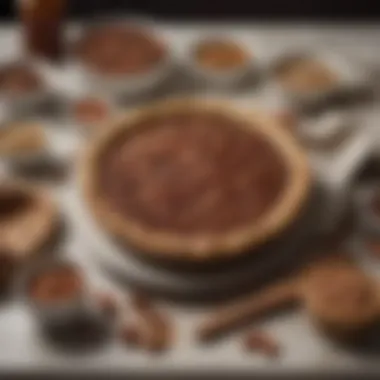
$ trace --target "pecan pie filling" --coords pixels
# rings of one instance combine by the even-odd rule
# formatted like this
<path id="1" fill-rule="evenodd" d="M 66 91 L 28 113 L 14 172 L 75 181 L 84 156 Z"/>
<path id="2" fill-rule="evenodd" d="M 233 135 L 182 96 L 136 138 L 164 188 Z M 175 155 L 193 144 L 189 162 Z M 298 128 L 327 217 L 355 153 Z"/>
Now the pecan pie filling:
<path id="1" fill-rule="evenodd" d="M 287 171 L 280 156 L 265 138 L 250 132 L 243 123 L 224 116 L 205 112 L 183 113 L 157 116 L 144 120 L 122 138 L 118 137 L 102 154 L 98 179 L 100 190 L 114 212 L 133 220 L 142 226 L 156 230 L 187 234 L 222 233 L 241 228 L 257 220 L 270 210 L 286 186 Z"/>
<path id="2" fill-rule="evenodd" d="M 79 42 L 77 49 L 77 54 L 79 58 L 84 64 L 97 72 L 108 75 L 129 74 L 135 74 L 145 72 L 161 61 L 165 54 L 165 50 L 161 43 L 155 39 L 156 38 L 147 31 L 136 27 L 106 26 L 91 29 Z"/>

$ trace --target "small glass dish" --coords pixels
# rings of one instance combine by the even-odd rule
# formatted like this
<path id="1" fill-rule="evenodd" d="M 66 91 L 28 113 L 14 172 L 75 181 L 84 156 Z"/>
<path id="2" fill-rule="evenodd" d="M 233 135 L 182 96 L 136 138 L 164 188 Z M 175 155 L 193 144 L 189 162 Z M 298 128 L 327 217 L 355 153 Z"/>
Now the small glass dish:
<path id="1" fill-rule="evenodd" d="M 195 40 L 191 45 L 185 57 L 184 63 L 190 75 L 202 85 L 219 89 L 229 89 L 241 85 L 243 81 L 250 79 L 254 77 L 258 78 L 260 67 L 258 59 L 256 60 L 250 48 L 244 43 L 236 38 L 227 35 L 219 34 L 203 36 Z"/>

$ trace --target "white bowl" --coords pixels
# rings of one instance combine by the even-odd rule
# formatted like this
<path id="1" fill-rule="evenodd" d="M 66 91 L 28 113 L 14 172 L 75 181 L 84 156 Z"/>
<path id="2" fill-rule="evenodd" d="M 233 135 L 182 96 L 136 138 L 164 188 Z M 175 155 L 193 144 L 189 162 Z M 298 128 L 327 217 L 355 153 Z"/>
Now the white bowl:
<path id="1" fill-rule="evenodd" d="M 201 84 L 217 89 L 229 89 L 241 85 L 243 81 L 249 78 L 258 80 L 261 67 L 260 61 L 253 58 L 252 48 L 245 43 L 237 38 L 232 37 L 229 35 L 224 36 L 223 34 L 219 33 L 196 38 L 191 44 L 184 56 L 183 63 L 190 76 Z M 238 67 L 224 70 L 212 69 L 204 67 L 197 61 L 195 54 L 196 50 L 202 43 L 215 40 L 229 41 L 241 47 L 244 51 L 248 53 L 248 58 L 245 64 Z"/>
<path id="2" fill-rule="evenodd" d="M 107 75 L 90 69 L 77 58 L 73 54 L 72 59 L 76 70 L 82 79 L 85 89 L 103 95 L 119 98 L 131 97 L 144 95 L 154 90 L 165 81 L 167 80 L 173 71 L 174 65 L 174 59 L 168 46 L 165 46 L 165 55 L 161 61 L 145 72 L 133 74 L 127 74 Z M 153 37 L 166 44 L 164 38 L 159 33 L 153 22 L 141 18 L 129 18 L 125 20 L 106 19 L 102 21 L 96 21 L 89 24 L 79 32 L 79 39 L 91 26 L 102 25 L 113 25 L 117 24 L 123 26 L 133 25 L 151 32 Z"/>

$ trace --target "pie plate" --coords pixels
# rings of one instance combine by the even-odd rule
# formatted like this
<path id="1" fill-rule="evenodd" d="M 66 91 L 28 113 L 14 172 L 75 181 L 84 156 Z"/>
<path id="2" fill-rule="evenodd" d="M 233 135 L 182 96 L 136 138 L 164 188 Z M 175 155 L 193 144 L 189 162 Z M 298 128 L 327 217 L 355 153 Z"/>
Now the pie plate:
<path id="1" fill-rule="evenodd" d="M 312 240 L 327 232 L 339 219 L 348 198 L 347 187 L 359 166 L 367 157 L 370 141 L 361 139 L 357 135 L 355 140 L 344 148 L 332 162 L 324 162 L 316 157 L 310 157 L 314 182 L 313 190 L 302 211 L 293 223 L 275 240 L 256 249 L 254 254 L 247 254 L 237 260 L 232 260 L 223 265 L 207 266 L 203 270 L 177 266 L 166 266 L 146 260 L 132 250 L 120 245 L 100 227 L 87 206 L 77 177 L 73 178 L 70 185 L 64 195 L 65 208 L 75 230 L 80 234 L 84 252 L 88 252 L 92 259 L 109 273 L 113 279 L 121 280 L 147 290 L 176 297 L 197 298 L 225 296 L 243 289 L 247 290 L 250 284 L 254 285 L 281 271 L 302 263 L 302 259 L 307 257 L 313 245 Z"/>

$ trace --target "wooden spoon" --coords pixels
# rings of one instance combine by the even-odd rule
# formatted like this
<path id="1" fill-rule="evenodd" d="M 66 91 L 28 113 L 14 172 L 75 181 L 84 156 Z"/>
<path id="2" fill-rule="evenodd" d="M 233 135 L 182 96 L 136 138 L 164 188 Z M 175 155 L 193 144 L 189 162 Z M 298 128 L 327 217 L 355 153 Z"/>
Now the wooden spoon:
<path id="1" fill-rule="evenodd" d="M 274 285 L 269 286 L 260 292 L 238 301 L 227 305 L 212 313 L 201 323 L 197 332 L 198 339 L 202 341 L 214 339 L 228 332 L 243 323 L 253 321 L 264 314 L 275 311 L 282 307 L 292 304 L 299 304 L 306 310 L 307 314 L 325 330 L 340 336 L 351 336 L 365 329 L 380 320 L 380 289 L 379 284 L 352 263 L 344 259 L 334 257 L 315 263 L 301 273 Z"/>

